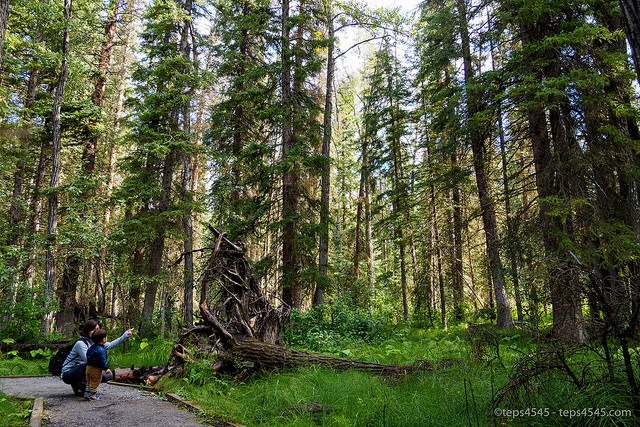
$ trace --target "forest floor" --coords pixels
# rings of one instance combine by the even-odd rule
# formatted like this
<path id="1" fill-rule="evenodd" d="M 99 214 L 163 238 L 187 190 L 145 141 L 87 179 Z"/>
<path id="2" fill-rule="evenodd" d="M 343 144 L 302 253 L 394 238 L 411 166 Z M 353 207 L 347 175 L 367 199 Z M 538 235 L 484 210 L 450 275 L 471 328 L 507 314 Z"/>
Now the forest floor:
<path id="1" fill-rule="evenodd" d="M 158 396 L 134 388 L 117 386 L 108 384 L 100 384 L 99 393 L 103 395 L 103 400 L 88 402 L 73 395 L 70 387 L 54 376 L 33 378 L 0 378 L 0 390 L 5 394 L 24 397 L 43 397 L 45 401 L 45 426 L 56 426 L 96 427 L 105 426 L 189 426 L 203 426 L 192 413 L 182 410 Z"/>

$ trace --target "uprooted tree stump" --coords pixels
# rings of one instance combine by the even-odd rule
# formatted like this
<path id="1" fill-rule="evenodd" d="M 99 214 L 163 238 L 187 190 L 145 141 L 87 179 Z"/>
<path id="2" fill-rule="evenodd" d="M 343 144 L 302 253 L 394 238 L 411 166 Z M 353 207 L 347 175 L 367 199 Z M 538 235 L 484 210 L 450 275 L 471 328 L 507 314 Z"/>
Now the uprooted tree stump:
<path id="1" fill-rule="evenodd" d="M 412 365 L 398 365 L 345 359 L 288 348 L 283 345 L 281 325 L 288 320 L 290 309 L 282 300 L 279 308 L 273 307 L 262 291 L 254 275 L 253 267 L 245 255 L 245 245 L 232 242 L 213 227 L 209 227 L 218 241 L 210 254 L 201 282 L 201 297 L 199 306 L 203 322 L 184 332 L 173 350 L 163 374 L 169 373 L 179 376 L 183 373 L 185 362 L 213 357 L 212 370 L 230 372 L 295 368 L 308 365 L 321 365 L 338 369 L 353 369 L 378 373 L 389 376 L 393 376 L 418 370 L 432 370 L 432 364 L 424 360 Z M 156 382 L 158 375 L 150 375 L 147 383 Z"/>

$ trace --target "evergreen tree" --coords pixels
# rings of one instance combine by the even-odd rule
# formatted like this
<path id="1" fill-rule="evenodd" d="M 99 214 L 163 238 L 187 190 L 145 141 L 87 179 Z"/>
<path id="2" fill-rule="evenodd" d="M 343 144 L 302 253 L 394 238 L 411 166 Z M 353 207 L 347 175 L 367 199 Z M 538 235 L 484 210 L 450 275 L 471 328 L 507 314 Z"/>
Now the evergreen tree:
<path id="1" fill-rule="evenodd" d="M 191 131 L 185 126 L 190 109 L 183 107 L 190 105 L 191 89 L 197 86 L 198 78 L 197 67 L 181 48 L 181 43 L 189 43 L 191 32 L 183 31 L 184 27 L 194 28 L 190 24 L 192 18 L 191 11 L 185 4 L 167 0 L 158 0 L 149 7 L 145 16 L 145 24 L 142 36 L 141 49 L 144 54 L 133 75 L 137 83 L 135 90 L 137 97 L 129 100 L 134 112 L 131 120 L 132 140 L 136 150 L 127 158 L 126 166 L 130 171 L 130 175 L 124 183 L 119 195 L 136 211 L 128 222 L 132 229 L 127 233 L 136 233 L 138 237 L 149 236 L 149 240 L 138 241 L 137 245 L 149 245 L 150 249 L 147 260 L 144 301 L 140 330 L 144 337 L 152 333 L 151 327 L 159 282 L 165 280 L 162 273 L 166 234 L 177 226 L 173 218 L 180 212 L 173 199 L 173 182 L 179 153 L 190 149 Z"/>
<path id="2" fill-rule="evenodd" d="M 405 173 L 407 154 L 405 134 L 407 114 L 405 105 L 408 99 L 409 93 L 402 77 L 404 73 L 389 41 L 384 41 L 380 49 L 376 53 L 373 66 L 374 72 L 369 78 L 370 92 L 366 98 L 365 117 L 365 137 L 372 143 L 372 153 L 371 160 L 373 167 L 377 168 L 389 182 L 389 189 L 379 194 L 379 204 L 387 200 L 391 202 L 392 209 L 386 220 L 393 231 L 393 240 L 397 246 L 400 268 L 400 284 L 403 318 L 408 321 L 409 311 L 408 301 L 409 293 L 406 260 L 407 237 L 405 229 L 408 225 L 404 219 L 410 203 Z"/>
<path id="3" fill-rule="evenodd" d="M 219 62 L 216 68 L 216 76 L 223 88 L 222 98 L 212 107 L 211 124 L 208 140 L 215 171 L 211 197 L 217 223 L 226 231 L 233 240 L 248 240 L 252 244 L 269 230 L 269 213 L 274 203 L 275 172 L 273 162 L 276 143 L 273 128 L 277 123 L 275 64 L 266 52 L 276 47 L 276 24 L 268 1 L 231 1 L 218 3 L 215 30 L 218 40 L 214 48 Z"/>

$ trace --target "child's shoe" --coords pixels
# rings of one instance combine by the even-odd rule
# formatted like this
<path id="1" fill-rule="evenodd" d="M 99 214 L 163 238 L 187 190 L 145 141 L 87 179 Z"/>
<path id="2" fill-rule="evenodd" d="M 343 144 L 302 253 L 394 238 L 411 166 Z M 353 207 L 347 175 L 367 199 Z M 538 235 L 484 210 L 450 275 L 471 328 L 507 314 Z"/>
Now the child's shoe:
<path id="1" fill-rule="evenodd" d="M 85 393 L 83 400 L 88 401 L 93 401 L 102 399 L 102 396 L 101 396 L 96 393 Z"/>

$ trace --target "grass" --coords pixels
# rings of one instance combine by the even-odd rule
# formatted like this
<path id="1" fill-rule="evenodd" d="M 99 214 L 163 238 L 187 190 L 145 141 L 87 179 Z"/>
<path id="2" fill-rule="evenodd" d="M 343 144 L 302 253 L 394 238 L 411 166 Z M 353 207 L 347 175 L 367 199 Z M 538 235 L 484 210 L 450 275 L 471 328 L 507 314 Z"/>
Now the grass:
<path id="1" fill-rule="evenodd" d="M 507 381 L 507 370 L 496 366 L 487 368 L 486 363 L 470 363 L 470 347 L 460 331 L 446 332 L 407 330 L 396 334 L 396 338 L 374 345 L 352 343 L 332 353 L 337 356 L 387 363 L 411 364 L 420 358 L 435 362 L 445 358 L 448 363 L 438 364 L 437 370 L 412 375 L 398 379 L 386 379 L 378 375 L 354 371 L 338 372 L 328 368 L 308 367 L 289 372 L 256 374 L 247 383 L 239 383 L 227 376 L 212 373 L 210 369 L 211 360 L 190 364 L 183 379 L 166 378 L 161 381 L 161 386 L 195 402 L 217 417 L 251 426 L 274 425 L 383 426 L 454 425 L 485 425 L 491 421 L 487 417 L 487 406 L 494 390 Z M 287 414 L 289 408 L 306 402 L 318 402 L 331 409 L 315 416 Z"/>
<path id="2" fill-rule="evenodd" d="M 13 358 L 11 359 L 6 359 L 0 360 L 0 376 L 38 375 L 47 375 L 49 374 L 47 370 L 48 366 L 48 359 L 42 358 L 33 359 L 31 358 Z"/>
<path id="3" fill-rule="evenodd" d="M 186 381 L 175 379 L 164 379 L 162 385 L 205 407 L 222 418 L 252 426 L 282 425 L 371 426 L 465 425 L 487 424 L 483 409 L 491 395 L 490 390 L 491 372 L 483 369 L 445 369 L 408 376 L 403 379 L 386 379 L 378 375 L 354 371 L 340 372 L 325 368 L 307 367 L 291 372 L 256 376 L 246 383 L 235 383 L 220 375 L 208 385 L 191 384 Z M 306 402 L 319 402 L 331 409 L 315 416 L 286 414 L 289 407 Z"/>
<path id="4" fill-rule="evenodd" d="M 29 425 L 29 420 L 31 409 L 33 404 L 32 400 L 19 399 L 2 393 L 0 393 L 0 425 L 5 426 L 25 426 Z"/>
<path id="5" fill-rule="evenodd" d="M 166 364 L 169 356 L 173 347 L 173 342 L 169 341 L 157 340 L 149 341 L 132 338 L 127 341 L 126 345 L 121 345 L 108 351 L 109 366 L 113 368 L 117 367 L 146 366 L 154 366 Z"/>

